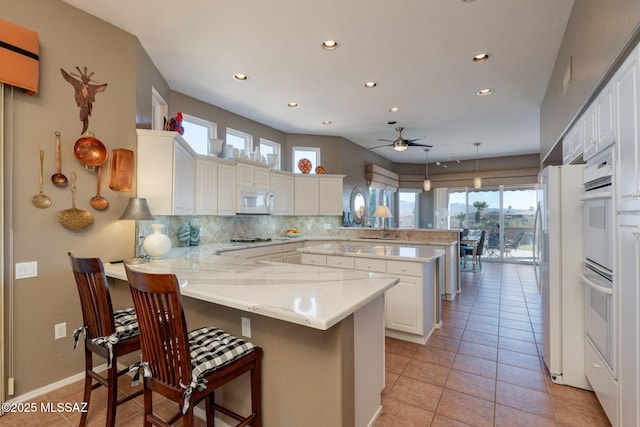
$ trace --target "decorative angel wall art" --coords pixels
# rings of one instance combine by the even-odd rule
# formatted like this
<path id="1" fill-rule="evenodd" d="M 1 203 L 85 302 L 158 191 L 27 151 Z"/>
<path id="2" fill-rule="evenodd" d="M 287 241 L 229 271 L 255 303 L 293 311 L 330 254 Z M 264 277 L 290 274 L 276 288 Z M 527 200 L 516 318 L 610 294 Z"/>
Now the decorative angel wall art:
<path id="1" fill-rule="evenodd" d="M 93 102 L 95 102 L 95 94 L 106 91 L 107 83 L 102 84 L 90 78 L 96 73 L 92 72 L 88 74 L 87 67 L 84 67 L 84 71 L 80 70 L 79 66 L 75 66 L 79 74 L 72 73 L 68 73 L 63 69 L 61 67 L 61 72 L 65 80 L 66 80 L 75 88 L 75 99 L 77 104 L 80 108 L 80 119 L 83 123 L 83 128 L 81 134 L 83 134 L 87 131 L 89 122 L 89 116 L 91 115 Z M 73 77 L 79 77 L 79 80 Z"/>

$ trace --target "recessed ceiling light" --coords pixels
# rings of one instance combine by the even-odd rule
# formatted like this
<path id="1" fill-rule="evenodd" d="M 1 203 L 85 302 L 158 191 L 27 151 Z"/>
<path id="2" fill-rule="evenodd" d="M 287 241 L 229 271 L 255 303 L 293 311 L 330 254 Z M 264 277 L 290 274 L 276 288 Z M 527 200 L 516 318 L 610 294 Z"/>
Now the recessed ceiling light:
<path id="1" fill-rule="evenodd" d="M 393 113 L 394 113 L 399 111 L 399 107 L 394 107 L 396 106 L 392 107 L 388 110 Z"/>
<path id="2" fill-rule="evenodd" d="M 322 43 L 322 45 L 323 49 L 328 50 L 335 50 L 338 46 L 338 42 L 334 40 L 327 40 Z"/>
<path id="3" fill-rule="evenodd" d="M 482 53 L 475 55 L 472 60 L 474 61 L 472 62 L 482 62 L 486 61 L 489 57 L 489 54 L 487 53 Z"/>
<path id="4" fill-rule="evenodd" d="M 237 73 L 233 75 L 233 78 L 238 81 L 244 81 L 248 79 L 248 76 L 244 74 L 238 73 Z"/>
<path id="5" fill-rule="evenodd" d="M 332 123 L 332 121 L 328 120 L 326 120 L 321 123 L 324 125 L 331 125 Z"/>
<path id="6" fill-rule="evenodd" d="M 288 105 L 288 107 L 292 108 L 296 108 L 300 105 L 298 103 L 294 102 L 290 102 L 286 105 Z"/>
<path id="7" fill-rule="evenodd" d="M 378 85 L 377 82 L 371 81 L 364 83 L 365 88 L 374 88 Z"/>
<path id="8" fill-rule="evenodd" d="M 482 96 L 489 95 L 493 93 L 493 89 L 489 88 L 485 88 L 487 89 L 483 89 L 477 92 L 477 95 Z"/>

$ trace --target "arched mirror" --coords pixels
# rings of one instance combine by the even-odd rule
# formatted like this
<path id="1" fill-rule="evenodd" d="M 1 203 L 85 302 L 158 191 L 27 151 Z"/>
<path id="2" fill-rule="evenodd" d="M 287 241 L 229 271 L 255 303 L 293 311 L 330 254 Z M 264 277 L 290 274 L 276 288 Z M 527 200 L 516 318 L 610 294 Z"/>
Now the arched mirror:
<path id="1" fill-rule="evenodd" d="M 363 191 L 357 186 L 352 189 L 350 200 L 350 212 L 352 217 L 355 224 L 363 224 L 365 220 L 366 214 L 366 200 Z"/>

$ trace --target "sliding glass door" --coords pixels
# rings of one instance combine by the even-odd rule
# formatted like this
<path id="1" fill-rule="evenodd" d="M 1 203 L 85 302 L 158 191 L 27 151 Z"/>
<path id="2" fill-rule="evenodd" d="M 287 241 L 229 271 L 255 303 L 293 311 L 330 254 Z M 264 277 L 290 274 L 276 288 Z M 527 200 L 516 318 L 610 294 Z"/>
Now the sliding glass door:
<path id="1" fill-rule="evenodd" d="M 477 189 L 449 190 L 449 202 L 448 207 L 449 221 L 451 228 L 457 228 L 473 230 L 483 230 L 485 234 L 484 244 L 481 257 L 483 261 L 525 262 L 532 262 L 533 257 L 532 248 L 532 238 L 536 199 L 535 187 L 526 187 L 510 188 L 501 186 L 497 188 Z"/>

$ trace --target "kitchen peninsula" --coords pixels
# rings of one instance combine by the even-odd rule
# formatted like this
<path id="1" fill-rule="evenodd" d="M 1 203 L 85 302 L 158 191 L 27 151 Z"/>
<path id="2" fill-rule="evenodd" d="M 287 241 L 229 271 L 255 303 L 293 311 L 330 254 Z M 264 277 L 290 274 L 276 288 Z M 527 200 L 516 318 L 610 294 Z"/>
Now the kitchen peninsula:
<path id="1" fill-rule="evenodd" d="M 216 250 L 204 247 L 173 249 L 172 258 L 153 260 L 147 264 L 132 266 L 136 270 L 152 273 L 174 273 L 180 282 L 186 319 L 190 329 L 213 324 L 237 336 L 250 335 L 247 339 L 263 348 L 263 410 L 265 427 L 292 425 L 319 426 L 366 426 L 372 424 L 381 409 L 380 393 L 384 387 L 384 293 L 398 282 L 398 278 L 386 275 L 323 267 L 257 261 L 215 255 Z M 241 411 L 248 408 L 248 377 L 229 385 L 218 395 Z M 113 286 L 121 288 L 126 278 L 123 264 L 105 264 L 105 270 Z M 250 328 L 242 327 L 242 318 L 249 319 Z"/>
<path id="2" fill-rule="evenodd" d="M 441 326 L 441 291 L 444 280 L 441 264 L 445 254 L 445 250 L 419 245 L 399 245 L 373 240 L 369 242 L 339 242 L 308 246 L 298 249 L 302 254 L 302 264 L 332 267 L 351 270 L 384 273 L 396 276 L 400 279 L 399 283 L 385 293 L 386 335 L 392 337 L 424 345 L 434 329 Z"/>

